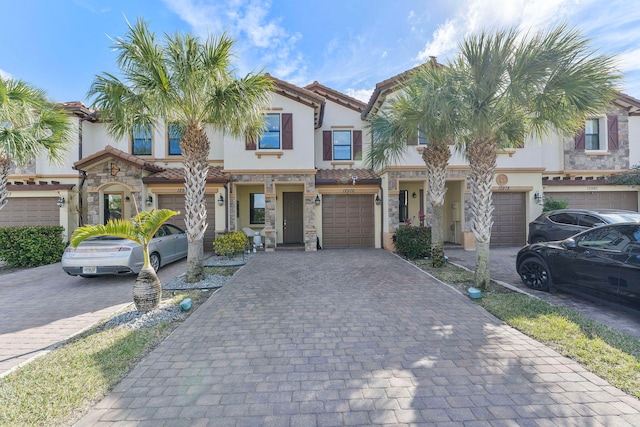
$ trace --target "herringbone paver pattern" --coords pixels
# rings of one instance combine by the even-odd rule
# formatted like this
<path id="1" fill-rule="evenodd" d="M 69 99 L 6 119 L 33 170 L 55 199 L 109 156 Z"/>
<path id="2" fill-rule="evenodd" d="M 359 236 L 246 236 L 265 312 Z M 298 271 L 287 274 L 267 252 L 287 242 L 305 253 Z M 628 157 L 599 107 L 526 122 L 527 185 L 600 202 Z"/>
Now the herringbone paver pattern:
<path id="1" fill-rule="evenodd" d="M 382 250 L 322 250 L 317 253 L 279 252 L 262 254 L 243 267 L 226 286 L 212 297 L 149 356 L 78 424 L 82 426 L 96 425 L 321 426 L 363 425 L 523 426 L 629 426 L 640 425 L 640 403 L 549 348 L 504 325 L 469 300 L 395 256 Z"/>

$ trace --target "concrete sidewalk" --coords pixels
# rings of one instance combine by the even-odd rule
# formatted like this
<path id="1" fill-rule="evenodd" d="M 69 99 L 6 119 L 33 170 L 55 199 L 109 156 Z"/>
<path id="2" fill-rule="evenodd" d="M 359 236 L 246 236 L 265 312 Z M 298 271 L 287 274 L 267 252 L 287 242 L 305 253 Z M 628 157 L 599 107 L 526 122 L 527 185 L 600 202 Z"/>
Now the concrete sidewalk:
<path id="1" fill-rule="evenodd" d="M 419 425 L 476 426 L 539 425 L 584 426 L 640 426 L 640 405 L 637 399 L 626 394 L 551 349 L 505 325 L 467 298 L 429 277 L 414 266 L 383 250 L 323 250 L 316 253 L 280 252 L 260 254 L 243 267 L 235 276 L 182 324 L 79 422 L 79 426 L 125 425 L 172 426 L 265 426 Z"/>

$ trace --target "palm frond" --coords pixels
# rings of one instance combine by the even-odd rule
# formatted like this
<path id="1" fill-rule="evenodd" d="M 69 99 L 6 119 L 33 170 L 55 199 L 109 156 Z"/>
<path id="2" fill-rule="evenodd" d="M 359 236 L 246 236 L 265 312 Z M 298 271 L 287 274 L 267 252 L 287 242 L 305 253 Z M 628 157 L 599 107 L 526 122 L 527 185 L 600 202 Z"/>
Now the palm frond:
<path id="1" fill-rule="evenodd" d="M 133 241 L 144 247 L 146 247 L 160 227 L 169 219 L 180 212 L 164 209 L 147 212 L 142 212 L 129 220 L 119 219 L 110 220 L 104 225 L 87 225 L 77 228 L 72 235 L 70 241 L 72 246 L 76 247 L 83 241 L 89 238 L 104 236 L 115 236 Z"/>

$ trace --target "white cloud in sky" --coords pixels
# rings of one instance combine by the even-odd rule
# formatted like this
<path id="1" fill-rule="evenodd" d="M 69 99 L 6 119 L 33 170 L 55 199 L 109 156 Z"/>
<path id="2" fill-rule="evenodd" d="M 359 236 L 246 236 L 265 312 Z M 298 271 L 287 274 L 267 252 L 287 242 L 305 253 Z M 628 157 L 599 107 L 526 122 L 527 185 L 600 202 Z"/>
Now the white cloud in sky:
<path id="1" fill-rule="evenodd" d="M 366 103 L 368 102 L 373 92 L 373 90 L 361 89 L 354 89 L 350 88 L 345 90 L 345 94 L 351 97 L 359 100 Z"/>
<path id="2" fill-rule="evenodd" d="M 268 17 L 272 2 L 261 0 L 253 0 L 249 1 L 231 0 L 212 2 L 204 0 L 164 0 L 168 7 L 193 28 L 194 32 L 204 38 L 211 34 L 219 34 L 225 31 L 236 41 L 236 48 L 241 54 L 239 60 L 246 60 L 244 53 L 259 57 L 256 63 L 263 64 L 275 76 L 293 82 L 302 80 L 302 75 L 306 69 L 303 55 L 295 51 L 295 44 L 301 38 L 300 34 L 290 34 L 279 20 Z M 240 69 L 241 73 L 249 71 Z"/>
<path id="3" fill-rule="evenodd" d="M 0 77 L 2 77 L 4 79 L 9 79 L 14 77 L 9 73 L 1 69 L 0 70 Z"/>
<path id="4" fill-rule="evenodd" d="M 461 3 L 457 14 L 438 27 L 434 33 L 432 38 L 418 54 L 417 59 L 422 62 L 433 56 L 448 58 L 453 52 L 457 51 L 458 44 L 466 36 L 485 30 L 518 26 L 523 30 L 536 30 L 567 19 L 575 8 L 580 4 L 580 0 L 467 0 Z"/>

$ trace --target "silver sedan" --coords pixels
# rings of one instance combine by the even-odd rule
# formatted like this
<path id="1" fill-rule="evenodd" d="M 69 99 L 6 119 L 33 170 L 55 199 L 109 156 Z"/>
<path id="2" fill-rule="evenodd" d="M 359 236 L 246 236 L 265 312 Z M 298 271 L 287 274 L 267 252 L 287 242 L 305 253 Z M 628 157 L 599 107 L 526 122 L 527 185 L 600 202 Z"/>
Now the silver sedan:
<path id="1" fill-rule="evenodd" d="M 73 276 L 90 277 L 101 275 L 111 275 L 138 274 L 144 263 L 142 246 L 130 240 L 112 236 L 104 236 L 99 238 L 88 239 L 80 243 L 77 248 L 67 247 L 62 257 L 62 268 L 68 274 Z M 188 241 L 185 231 L 171 224 L 163 224 L 149 244 L 149 251 L 151 264 L 155 271 L 165 265 L 183 258 L 187 256 Z"/>

